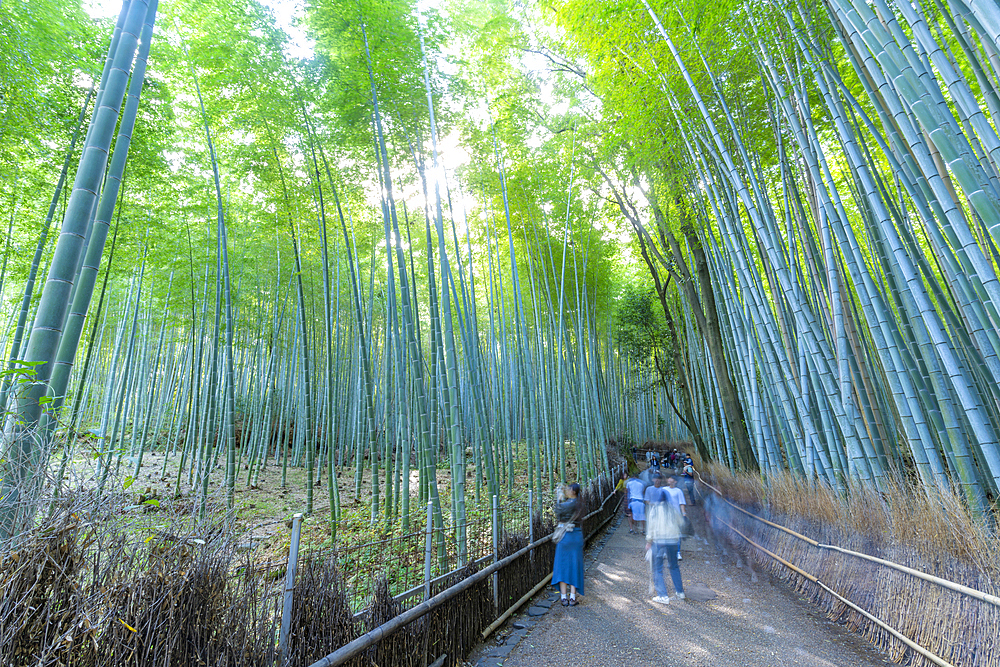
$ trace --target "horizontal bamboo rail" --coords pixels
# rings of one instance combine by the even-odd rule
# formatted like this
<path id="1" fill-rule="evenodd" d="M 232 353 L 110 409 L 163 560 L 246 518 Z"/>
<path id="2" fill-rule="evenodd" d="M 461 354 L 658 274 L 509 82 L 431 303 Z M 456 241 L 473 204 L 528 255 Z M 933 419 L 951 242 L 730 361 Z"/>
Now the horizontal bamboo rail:
<path id="1" fill-rule="evenodd" d="M 857 605 L 837 593 L 821 581 L 817 577 L 802 570 L 793 564 L 770 551 L 752 540 L 726 521 L 718 519 L 725 525 L 751 545 L 787 567 L 821 587 L 841 602 L 863 615 L 871 621 L 891 634 L 906 645 L 940 667 L 955 667 L 953 665 L 913 641 L 895 629 Z"/>
<path id="2" fill-rule="evenodd" d="M 817 548 L 835 551 L 858 558 L 871 561 L 965 595 L 1000 607 L 1000 597 L 995 596 L 961 584 L 937 577 L 903 565 L 879 558 L 833 545 L 823 544 L 785 527 L 762 518 L 738 506 L 727 500 L 719 489 L 704 481 L 699 474 L 699 482 L 714 491 L 722 501 L 743 514 L 769 526 L 784 532 Z"/>
<path id="3" fill-rule="evenodd" d="M 425 582 L 420 584 L 402 593 L 393 596 L 393 600 L 400 603 L 424 591 L 426 586 Z M 463 567 L 442 574 L 430 580 L 430 586 L 436 584 L 454 575 L 464 569 Z M 366 617 L 370 610 L 366 608 L 353 614 L 353 618 L 356 622 Z M 492 553 L 480 558 L 468 564 L 478 566 L 485 563 L 492 558 Z"/>
<path id="4" fill-rule="evenodd" d="M 517 559 L 551 540 L 551 533 L 494 563 L 384 623 L 310 665 L 309 667 L 338 667 L 380 641 L 413 622 L 512 563 Z M 617 492 L 613 491 L 604 499 L 598 509 L 584 517 L 585 520 L 599 513 Z M 596 534 L 610 519 L 606 519 L 599 527 L 593 531 L 591 535 Z"/>
<path id="5" fill-rule="evenodd" d="M 500 626 L 520 607 L 529 600 L 536 594 L 551 580 L 552 574 L 550 573 L 530 591 L 517 601 L 502 614 L 489 626 L 480 633 L 484 641 L 495 630 Z M 619 504 L 599 526 L 588 536 L 585 539 L 589 540 L 592 536 L 597 534 L 617 513 L 618 507 L 621 503 L 622 498 L 619 498 Z M 605 503 L 614 495 L 614 491 L 605 500 L 599 509 L 588 515 L 585 519 L 598 513 L 603 510 Z"/>
<path id="6" fill-rule="evenodd" d="M 382 625 L 368 632 L 314 663 L 309 667 L 335 667 L 354 657 L 374 644 L 435 609 L 459 594 L 470 588 L 532 550 L 551 540 L 552 535 L 549 534 L 501 560 L 466 578 L 449 588 L 404 612 Z"/>
<path id="7" fill-rule="evenodd" d="M 551 581 L 552 576 L 552 572 L 544 578 L 533 588 L 523 596 L 504 612 L 492 623 L 480 633 L 484 641 L 497 628 L 503 624 L 516 610 L 529 600 Z"/>

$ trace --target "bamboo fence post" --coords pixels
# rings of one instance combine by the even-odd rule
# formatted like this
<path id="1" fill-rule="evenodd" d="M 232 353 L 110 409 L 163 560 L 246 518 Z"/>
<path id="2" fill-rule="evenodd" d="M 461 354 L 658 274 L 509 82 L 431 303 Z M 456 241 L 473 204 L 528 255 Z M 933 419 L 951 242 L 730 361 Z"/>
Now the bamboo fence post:
<path id="1" fill-rule="evenodd" d="M 428 500 L 427 504 L 426 521 L 425 555 L 424 570 L 424 601 L 429 600 L 431 596 L 431 589 L 432 573 L 431 573 L 433 549 L 433 514 L 434 504 L 432 500 Z M 425 625 L 421 656 L 421 665 L 426 667 L 427 663 L 427 653 L 429 640 L 430 624 Z"/>
<path id="2" fill-rule="evenodd" d="M 286 575 L 282 613 L 282 618 L 279 639 L 279 653 L 280 659 L 279 666 L 287 663 L 288 642 L 291 620 L 295 574 L 296 574 L 301 528 L 303 513 L 297 513 L 293 516 L 292 533 Z"/>
<path id="3" fill-rule="evenodd" d="M 499 549 L 499 522 L 498 497 L 494 494 L 492 497 L 492 529 L 493 551 L 493 561 L 494 565 L 498 561 Z M 494 607 L 494 619 L 499 613 L 499 601 L 498 578 L 498 573 L 494 572 L 492 576 L 492 588 Z"/>
<path id="4" fill-rule="evenodd" d="M 426 524 L 425 554 L 424 571 L 424 600 L 430 599 L 431 585 L 431 569 L 433 546 L 433 502 L 429 500 L 427 503 Z"/>
<path id="5" fill-rule="evenodd" d="M 529 544 L 534 542 L 533 517 L 534 516 L 533 509 L 533 491 L 529 489 L 528 494 L 528 528 Z M 532 551 L 530 555 L 531 566 L 534 567 L 534 552 Z"/>

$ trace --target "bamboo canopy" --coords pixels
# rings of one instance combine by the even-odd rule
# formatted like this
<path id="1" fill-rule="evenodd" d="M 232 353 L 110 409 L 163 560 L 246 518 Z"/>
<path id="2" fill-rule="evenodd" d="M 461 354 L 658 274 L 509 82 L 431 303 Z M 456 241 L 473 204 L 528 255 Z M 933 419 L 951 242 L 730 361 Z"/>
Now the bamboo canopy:
<path id="1" fill-rule="evenodd" d="M 217 487 L 234 510 L 236 489 L 257 486 L 264 470 L 302 467 L 306 513 L 328 503 L 331 539 L 346 505 L 363 502 L 370 525 L 408 524 L 412 506 L 432 502 L 435 522 L 458 527 L 458 551 L 465 554 L 469 508 L 528 488 L 540 494 L 571 478 L 587 481 L 609 470 L 609 458 L 651 441 L 750 472 L 788 470 L 843 490 L 854 479 L 880 490 L 890 476 L 911 477 L 928 490 L 959 488 L 974 514 L 985 515 L 1000 493 L 1000 251 L 1000 133 L 1000 14 L 980 2 L 819 1 L 567 0 L 533 8 L 445 4 L 446 12 L 409 2 L 307 3 L 297 24 L 309 45 L 301 52 L 284 23 L 256 0 L 212 4 L 124 0 L 116 19 L 90 20 L 73 3 L 45 0 L 35 12 L 0 4 L 0 31 L 11 55 L 3 76 L 5 127 L 0 202 L 9 230 L 0 270 L 0 314 L 6 361 L 0 400 L 6 410 L 0 522 L 12 537 L 31 521 L 40 494 L 122 492 L 143 474 L 152 453 L 174 492 L 193 494 L 204 520 Z M 40 99 L 51 101 L 51 117 L 31 111 Z M 341 497 L 340 477 L 351 478 L 350 499 Z M 84 467 L 94 484 L 69 482 Z"/>

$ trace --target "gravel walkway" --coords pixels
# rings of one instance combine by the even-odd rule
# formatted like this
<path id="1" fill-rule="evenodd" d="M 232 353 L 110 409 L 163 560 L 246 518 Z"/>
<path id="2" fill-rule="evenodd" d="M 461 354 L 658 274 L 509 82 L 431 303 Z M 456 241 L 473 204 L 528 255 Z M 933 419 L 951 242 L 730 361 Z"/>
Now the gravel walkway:
<path id="1" fill-rule="evenodd" d="M 864 667 L 892 664 L 860 637 L 826 619 L 817 609 L 780 582 L 760 573 L 755 584 L 746 568 L 736 568 L 733 556 L 725 557 L 699 538 L 684 540 L 680 572 L 689 595 L 699 581 L 719 595 L 706 602 L 676 599 L 667 573 L 666 580 L 671 599 L 667 606 L 651 603 L 643 536 L 629 533 L 627 520 L 619 516 L 606 536 L 588 550 L 587 594 L 577 607 L 561 607 L 557 595 L 547 591 L 536 598 L 530 617 L 525 606 L 490 642 L 472 656 L 470 663 L 479 667 L 636 667 L 649 664 L 670 667 L 777 667 L 781 666 Z M 699 507 L 688 508 L 697 529 L 704 518 Z"/>

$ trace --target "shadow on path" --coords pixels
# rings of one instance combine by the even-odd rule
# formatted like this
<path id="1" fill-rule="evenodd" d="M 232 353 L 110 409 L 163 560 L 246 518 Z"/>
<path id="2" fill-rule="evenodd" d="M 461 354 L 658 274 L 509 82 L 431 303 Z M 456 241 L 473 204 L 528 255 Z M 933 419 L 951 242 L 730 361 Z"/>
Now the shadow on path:
<path id="1" fill-rule="evenodd" d="M 681 571 L 685 588 L 702 581 L 719 596 L 706 602 L 676 599 L 668 575 L 666 579 L 671 598 L 667 606 L 651 602 L 643 536 L 627 533 L 627 522 L 620 517 L 599 546 L 588 554 L 587 593 L 576 607 L 561 607 L 557 600 L 543 617 L 529 619 L 523 609 L 504 630 L 506 637 L 494 638 L 473 656 L 472 663 L 478 667 L 635 667 L 646 665 L 697 667 L 766 667 L 793 666 L 826 667 L 869 667 L 892 664 L 859 636 L 826 619 L 818 609 L 766 573 L 758 575 L 756 584 L 747 569 L 736 567 L 733 555 L 727 557 L 699 536 L 683 541 Z M 699 534 L 704 535 L 704 516 L 699 505 L 687 509 Z"/>

